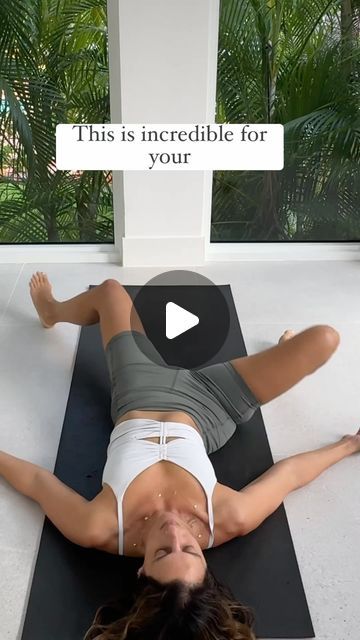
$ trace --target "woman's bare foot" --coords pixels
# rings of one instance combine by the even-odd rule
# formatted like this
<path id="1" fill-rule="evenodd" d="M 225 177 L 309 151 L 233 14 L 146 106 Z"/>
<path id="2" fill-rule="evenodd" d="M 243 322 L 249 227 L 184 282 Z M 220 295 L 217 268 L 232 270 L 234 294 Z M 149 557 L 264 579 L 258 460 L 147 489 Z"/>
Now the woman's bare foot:
<path id="1" fill-rule="evenodd" d="M 54 317 L 54 305 L 56 302 L 52 295 L 52 288 L 50 283 L 46 274 L 42 272 L 37 272 L 33 274 L 29 283 L 30 289 L 30 294 L 35 307 L 38 313 L 42 325 L 46 328 L 50 328 L 55 324 Z"/>
<path id="2" fill-rule="evenodd" d="M 291 330 L 286 330 L 279 340 L 278 343 L 279 344 L 287 340 L 292 338 L 295 334 L 295 331 Z"/>

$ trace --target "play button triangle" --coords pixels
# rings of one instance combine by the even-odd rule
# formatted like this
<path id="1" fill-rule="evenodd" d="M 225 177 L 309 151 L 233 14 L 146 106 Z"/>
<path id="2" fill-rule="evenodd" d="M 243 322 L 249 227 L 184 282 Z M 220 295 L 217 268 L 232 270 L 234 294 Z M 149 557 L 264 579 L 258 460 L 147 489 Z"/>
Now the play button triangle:
<path id="1" fill-rule="evenodd" d="M 166 337 L 171 340 L 199 324 L 199 317 L 193 314 L 182 307 L 172 302 L 168 302 L 166 305 Z"/>

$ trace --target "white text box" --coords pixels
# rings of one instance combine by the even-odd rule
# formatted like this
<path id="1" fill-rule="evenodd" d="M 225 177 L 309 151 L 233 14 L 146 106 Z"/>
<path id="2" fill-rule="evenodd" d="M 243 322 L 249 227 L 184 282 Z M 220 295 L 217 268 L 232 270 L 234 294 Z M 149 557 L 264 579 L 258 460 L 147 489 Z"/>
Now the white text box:
<path id="1" fill-rule="evenodd" d="M 59 124 L 56 128 L 56 167 L 60 170 L 209 170 L 282 170 L 284 165 L 284 133 L 282 124 L 132 124 Z"/>

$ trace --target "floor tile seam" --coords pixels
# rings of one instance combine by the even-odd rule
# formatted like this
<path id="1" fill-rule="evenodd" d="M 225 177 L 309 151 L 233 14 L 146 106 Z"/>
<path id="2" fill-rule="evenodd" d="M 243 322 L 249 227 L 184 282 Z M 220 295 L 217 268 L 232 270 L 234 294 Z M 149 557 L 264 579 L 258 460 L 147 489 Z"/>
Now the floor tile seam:
<path id="1" fill-rule="evenodd" d="M 3 311 L 1 315 L 0 316 L 0 323 L 2 323 L 2 321 L 6 314 L 9 307 L 9 305 L 13 297 L 16 288 L 25 266 L 25 263 L 22 263 L 21 267 L 14 284 L 7 302 Z"/>

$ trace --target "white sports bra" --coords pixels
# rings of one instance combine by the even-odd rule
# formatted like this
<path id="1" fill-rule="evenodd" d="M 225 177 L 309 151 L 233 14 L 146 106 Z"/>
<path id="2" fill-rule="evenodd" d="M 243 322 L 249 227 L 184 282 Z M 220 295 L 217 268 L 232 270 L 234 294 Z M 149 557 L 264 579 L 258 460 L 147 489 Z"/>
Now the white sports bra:
<path id="1" fill-rule="evenodd" d="M 120 423 L 113 429 L 107 451 L 107 459 L 103 472 L 102 482 L 109 484 L 117 498 L 118 505 L 119 549 L 120 556 L 124 553 L 123 510 L 122 505 L 124 494 L 131 481 L 143 471 L 157 462 L 164 460 L 175 463 L 193 475 L 203 487 L 207 500 L 210 534 L 208 548 L 213 545 L 214 537 L 214 519 L 212 501 L 212 496 L 217 480 L 212 464 L 206 452 L 202 437 L 197 430 L 186 424 L 175 422 L 162 422 L 150 419 L 130 419 Z M 142 439 L 156 436 L 160 439 L 159 443 Z M 177 439 L 166 442 L 166 437 L 177 436 Z"/>

